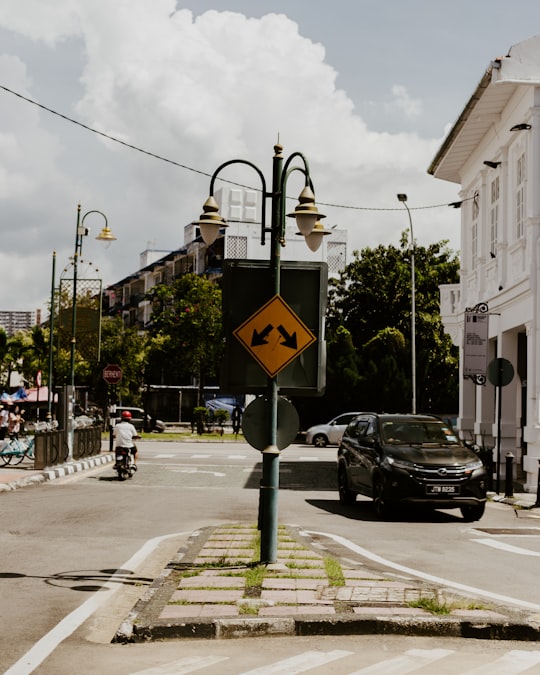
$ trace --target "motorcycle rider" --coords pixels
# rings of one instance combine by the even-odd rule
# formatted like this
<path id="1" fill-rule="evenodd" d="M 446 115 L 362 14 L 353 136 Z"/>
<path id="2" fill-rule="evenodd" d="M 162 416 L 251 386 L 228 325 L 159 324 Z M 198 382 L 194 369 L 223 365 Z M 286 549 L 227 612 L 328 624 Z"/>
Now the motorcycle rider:
<path id="1" fill-rule="evenodd" d="M 132 416 L 129 411 L 123 411 L 121 422 L 114 426 L 114 436 L 116 440 L 116 448 L 128 448 L 133 458 L 134 469 L 137 470 L 137 448 L 133 441 L 141 438 L 131 421 Z"/>

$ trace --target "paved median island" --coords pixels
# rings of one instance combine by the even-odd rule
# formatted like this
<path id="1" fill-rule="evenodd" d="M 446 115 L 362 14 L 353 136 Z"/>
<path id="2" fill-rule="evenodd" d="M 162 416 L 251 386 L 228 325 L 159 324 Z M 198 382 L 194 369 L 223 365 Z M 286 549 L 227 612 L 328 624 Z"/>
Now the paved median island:
<path id="1" fill-rule="evenodd" d="M 204 638 L 224 638 L 269 635 L 366 634 L 377 633 L 511 639 L 540 639 L 540 631 L 535 623 L 527 620 L 525 613 L 513 613 L 478 600 L 458 596 L 448 589 L 434 587 L 415 579 L 398 579 L 390 573 L 370 569 L 359 560 L 357 565 L 348 556 L 347 564 L 315 542 L 297 527 L 279 526 L 277 563 L 259 564 L 259 533 L 254 525 L 231 524 L 205 529 L 195 533 L 138 602 L 117 631 L 115 642 L 128 642 L 199 637 Z"/>

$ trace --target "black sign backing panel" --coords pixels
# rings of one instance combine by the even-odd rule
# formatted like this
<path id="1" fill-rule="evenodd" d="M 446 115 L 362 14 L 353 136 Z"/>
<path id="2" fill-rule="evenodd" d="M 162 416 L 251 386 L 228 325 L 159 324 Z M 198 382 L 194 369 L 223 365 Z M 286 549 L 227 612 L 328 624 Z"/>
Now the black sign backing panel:
<path id="1" fill-rule="evenodd" d="M 229 259 L 224 262 L 223 273 L 223 308 L 225 339 L 225 353 L 221 369 L 220 390 L 232 393 L 260 394 L 266 393 L 268 377 L 264 370 L 249 352 L 232 333 L 243 324 L 274 296 L 269 261 Z M 293 262 L 283 261 L 281 265 L 281 286 L 280 295 L 290 308 L 314 335 L 317 340 L 275 376 L 282 395 L 319 395 L 324 392 L 326 373 L 326 348 L 324 332 L 324 319 L 326 311 L 328 278 L 328 269 L 326 263 Z"/>

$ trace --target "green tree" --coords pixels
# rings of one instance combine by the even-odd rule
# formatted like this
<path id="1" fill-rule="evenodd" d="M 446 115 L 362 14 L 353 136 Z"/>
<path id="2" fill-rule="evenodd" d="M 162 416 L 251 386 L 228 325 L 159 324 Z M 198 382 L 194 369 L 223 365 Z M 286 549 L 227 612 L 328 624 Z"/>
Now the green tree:
<path id="1" fill-rule="evenodd" d="M 46 381 L 49 353 L 49 333 L 48 329 L 44 329 L 40 326 L 33 326 L 29 333 L 29 338 L 30 342 L 26 351 L 23 361 L 23 378 L 33 384 L 35 383 L 35 376 L 40 369 L 43 373 L 44 383 Z"/>
<path id="2" fill-rule="evenodd" d="M 5 388 L 8 380 L 7 375 L 7 369 L 8 365 L 7 361 L 8 349 L 8 339 L 7 334 L 3 328 L 0 328 L 0 387 Z"/>
<path id="3" fill-rule="evenodd" d="M 354 391 L 355 406 L 350 406 L 350 392 L 341 403 L 339 410 L 356 409 L 408 411 L 411 405 L 411 269 L 410 250 L 406 231 L 402 236 L 399 248 L 394 246 L 381 246 L 355 251 L 353 260 L 336 281 L 331 281 L 327 322 L 329 374 L 338 362 L 330 349 L 330 345 L 339 346 L 338 338 L 344 327 L 350 334 L 358 360 L 358 377 Z M 439 284 L 458 283 L 459 261 L 457 255 L 448 249 L 446 240 L 425 247 L 415 246 L 417 410 L 423 412 L 447 412 L 457 408 L 458 376 L 458 352 L 444 332 L 439 313 Z"/>
<path id="4" fill-rule="evenodd" d="M 101 407 L 105 408 L 109 394 L 117 401 L 121 401 L 126 405 L 140 406 L 142 402 L 142 396 L 145 380 L 145 372 L 149 349 L 149 337 L 134 327 L 125 327 L 121 318 L 102 318 L 101 331 L 101 350 L 99 363 L 93 365 L 89 373 L 89 384 L 96 398 L 100 402 Z M 114 392 L 109 390 L 103 379 L 103 369 L 109 364 L 115 364 L 120 366 L 122 370 L 122 380 L 115 388 Z"/>
<path id="5" fill-rule="evenodd" d="M 199 383 L 199 404 L 202 404 L 202 394 L 205 383 L 217 374 L 218 365 L 223 354 L 222 327 L 221 290 L 218 285 L 204 277 L 191 273 L 179 277 L 170 285 L 161 284 L 153 288 L 148 297 L 153 303 L 150 333 L 152 340 L 150 346 L 148 370 L 149 381 L 165 384 L 177 384 L 194 377 Z"/>
<path id="6" fill-rule="evenodd" d="M 5 377 L 5 386 L 8 386 L 11 378 L 11 374 L 16 372 L 20 373 L 23 378 L 25 378 L 25 359 L 31 347 L 31 340 L 28 332 L 23 331 L 19 331 L 7 339 L 5 354 L 3 362 Z"/>
<path id="7" fill-rule="evenodd" d="M 4 330 L 0 328 L 0 384 L 3 389 L 7 388 L 13 372 L 18 372 L 24 380 L 33 385 L 37 371 L 41 369 L 45 373 L 48 360 L 48 331 L 38 326 L 34 326 L 30 331 L 20 331 L 8 338 Z"/>

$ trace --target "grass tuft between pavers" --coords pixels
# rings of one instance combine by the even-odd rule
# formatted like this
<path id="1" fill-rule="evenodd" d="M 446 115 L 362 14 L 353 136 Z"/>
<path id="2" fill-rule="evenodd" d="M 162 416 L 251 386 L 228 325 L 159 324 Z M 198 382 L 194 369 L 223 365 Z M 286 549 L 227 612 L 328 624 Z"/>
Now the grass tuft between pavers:
<path id="1" fill-rule="evenodd" d="M 338 560 L 328 557 L 328 561 L 290 535 L 289 530 L 284 526 L 278 526 L 278 558 L 282 565 L 274 567 L 260 562 L 261 539 L 259 530 L 254 526 L 227 525 L 214 530 L 199 552 L 194 564 L 182 571 L 181 578 L 201 576 L 200 585 L 191 583 L 189 588 L 210 592 L 224 590 L 227 586 L 213 586 L 209 578 L 204 575 L 212 571 L 221 576 L 244 577 L 243 602 L 239 601 L 228 603 L 239 607 L 240 614 L 257 616 L 261 607 L 258 603 L 265 579 L 272 578 L 304 579 L 306 574 L 320 580 L 322 584 L 340 585 L 344 584 L 342 571 Z M 245 559 L 239 560 L 238 553 L 246 551 Z M 211 555 L 212 549 L 220 552 L 219 558 Z M 175 604 L 190 604 L 185 600 L 177 600 Z M 228 550 L 234 556 L 234 560 L 228 558 Z M 287 606 L 288 602 L 277 604 Z M 179 590 L 183 588 L 180 581 Z"/>
<path id="2" fill-rule="evenodd" d="M 484 605 L 476 602 L 455 599 L 451 601 L 445 598 L 441 599 L 436 592 L 431 595 L 421 595 L 417 600 L 409 601 L 407 605 L 413 608 L 420 608 L 430 612 L 435 615 L 449 615 L 455 610 L 463 609 L 472 611 L 477 610 L 485 610 L 489 608 Z"/>
<path id="3" fill-rule="evenodd" d="M 345 586 L 345 579 L 341 565 L 337 559 L 333 557 L 329 556 L 325 556 L 324 561 L 326 573 L 329 580 L 331 586 Z"/>

